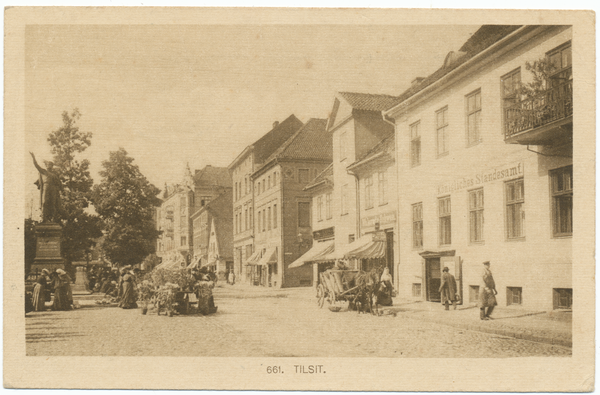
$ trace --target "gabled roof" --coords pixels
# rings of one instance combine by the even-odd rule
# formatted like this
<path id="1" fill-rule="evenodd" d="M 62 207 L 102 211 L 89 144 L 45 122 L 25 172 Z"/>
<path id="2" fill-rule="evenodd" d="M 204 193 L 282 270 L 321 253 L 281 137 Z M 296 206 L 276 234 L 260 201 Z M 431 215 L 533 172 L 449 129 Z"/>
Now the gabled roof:
<path id="1" fill-rule="evenodd" d="M 333 154 L 332 139 L 332 135 L 326 132 L 326 128 L 327 120 L 321 119 L 311 118 L 308 122 L 274 152 L 271 155 L 265 162 L 266 164 L 275 159 L 293 159 L 300 160 L 304 159 L 313 160 L 325 160 L 332 161 Z"/>
<path id="2" fill-rule="evenodd" d="M 332 163 L 316 176 L 315 179 L 305 186 L 304 190 L 307 190 L 315 187 L 323 183 L 327 183 L 331 185 L 333 185 L 333 163 Z"/>
<path id="3" fill-rule="evenodd" d="M 348 102 L 353 109 L 367 111 L 384 111 L 392 107 L 398 103 L 398 97 L 394 96 L 377 94 L 373 94 L 349 92 L 338 92 L 338 94 Z"/>
<path id="4" fill-rule="evenodd" d="M 228 168 L 224 167 L 215 167 L 208 165 L 200 170 L 196 170 L 194 177 L 194 182 L 196 186 L 218 186 L 230 188 L 232 187 L 232 180 L 231 175 Z"/>
<path id="5" fill-rule="evenodd" d="M 263 163 L 270 156 L 285 142 L 299 130 L 304 124 L 292 114 L 287 119 L 280 123 L 253 144 L 256 163 Z"/>
<path id="6" fill-rule="evenodd" d="M 395 134 L 391 133 L 390 135 L 386 137 L 382 140 L 364 155 L 356 161 L 347 167 L 350 168 L 355 167 L 367 162 L 381 154 L 386 154 L 391 155 L 392 158 L 395 159 Z"/>
<path id="7" fill-rule="evenodd" d="M 443 66 L 432 74 L 425 78 L 420 82 L 409 88 L 398 97 L 398 103 L 402 102 L 432 84 L 476 55 L 490 46 L 521 27 L 521 25 L 484 25 L 473 34 L 463 45 L 459 51 L 465 54 L 449 54 L 446 59 Z"/>

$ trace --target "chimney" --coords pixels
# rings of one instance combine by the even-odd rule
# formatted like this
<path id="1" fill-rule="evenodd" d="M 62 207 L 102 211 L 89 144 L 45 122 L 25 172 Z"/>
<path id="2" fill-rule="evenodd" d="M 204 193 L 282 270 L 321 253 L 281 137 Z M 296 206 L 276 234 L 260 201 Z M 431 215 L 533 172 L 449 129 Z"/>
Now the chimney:
<path id="1" fill-rule="evenodd" d="M 273 128 L 275 128 L 279 125 L 279 121 L 275 121 L 273 124 Z"/>
<path id="2" fill-rule="evenodd" d="M 411 88 L 414 87 L 420 83 L 424 80 L 424 77 L 416 77 L 411 83 Z"/>

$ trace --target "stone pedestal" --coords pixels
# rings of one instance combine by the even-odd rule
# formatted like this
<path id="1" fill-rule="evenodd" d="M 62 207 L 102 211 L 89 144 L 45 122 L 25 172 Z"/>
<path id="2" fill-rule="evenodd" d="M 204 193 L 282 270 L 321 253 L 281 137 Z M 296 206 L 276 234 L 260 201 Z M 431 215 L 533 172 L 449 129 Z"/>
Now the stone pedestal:
<path id="1" fill-rule="evenodd" d="M 89 290 L 87 288 L 87 275 L 84 266 L 76 266 L 76 275 L 75 282 L 72 286 L 72 292 L 77 293 L 89 293 Z"/>
<path id="2" fill-rule="evenodd" d="M 62 228 L 59 224 L 48 222 L 36 224 L 35 230 L 37 239 L 36 244 L 36 255 L 31 270 L 34 272 L 41 272 L 41 270 L 45 268 L 52 271 L 58 268 L 64 268 L 64 260 L 61 255 L 61 240 Z"/>

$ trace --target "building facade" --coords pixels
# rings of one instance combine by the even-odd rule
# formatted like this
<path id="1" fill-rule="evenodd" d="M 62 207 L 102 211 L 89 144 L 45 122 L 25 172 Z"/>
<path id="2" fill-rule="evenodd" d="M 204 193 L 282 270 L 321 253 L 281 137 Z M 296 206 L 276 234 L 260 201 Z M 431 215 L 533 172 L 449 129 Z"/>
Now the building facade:
<path id="1" fill-rule="evenodd" d="M 233 184 L 233 242 L 234 270 L 238 281 L 252 282 L 252 272 L 247 264 L 248 260 L 254 252 L 254 237 L 255 233 L 254 220 L 254 185 L 251 177 L 253 173 L 259 169 L 268 157 L 299 129 L 304 125 L 293 114 L 281 123 L 275 122 L 272 129 L 253 144 L 247 147 L 229 166 Z"/>
<path id="2" fill-rule="evenodd" d="M 255 252 L 248 261 L 251 267 L 251 278 L 253 283 L 266 286 L 283 287 L 310 286 L 312 282 L 312 271 L 311 267 L 288 268 L 290 264 L 311 248 L 312 242 L 311 219 L 311 195 L 304 190 L 305 186 L 327 167 L 331 162 L 331 137 L 326 131 L 326 119 L 311 119 L 269 157 L 265 162 L 252 176 L 254 187 L 254 228 Z"/>
<path id="3" fill-rule="evenodd" d="M 482 262 L 490 261 L 496 284 L 498 305 L 545 309 L 572 308 L 572 234 L 573 169 L 572 151 L 573 115 L 571 56 L 572 27 L 566 26 L 483 26 L 455 53 L 450 53 L 442 67 L 432 75 L 415 83 L 385 115 L 395 120 L 398 194 L 397 198 L 400 260 L 398 268 L 401 296 L 436 302 L 441 298 L 438 291 L 442 268 L 447 266 L 457 279 L 458 290 L 464 303 L 476 303 L 481 282 Z M 526 90 L 534 76 L 529 67 L 535 62 L 543 67 L 544 83 L 533 92 Z"/>

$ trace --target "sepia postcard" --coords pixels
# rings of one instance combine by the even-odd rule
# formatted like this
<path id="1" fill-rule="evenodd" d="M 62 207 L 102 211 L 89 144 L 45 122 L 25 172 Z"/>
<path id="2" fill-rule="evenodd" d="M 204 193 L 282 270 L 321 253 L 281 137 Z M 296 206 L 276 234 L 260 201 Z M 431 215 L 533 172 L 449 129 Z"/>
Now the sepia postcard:
<path id="1" fill-rule="evenodd" d="M 4 387 L 38 389 L 148 389 L 320 391 L 592 392 L 595 384 L 595 16 L 594 11 L 251 8 L 6 7 L 4 30 Z"/>

